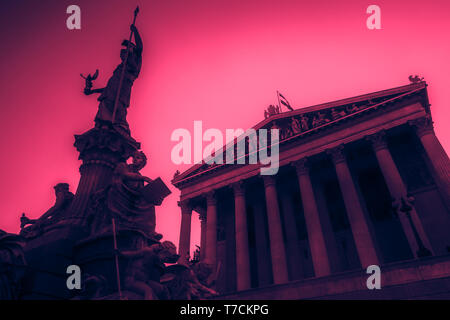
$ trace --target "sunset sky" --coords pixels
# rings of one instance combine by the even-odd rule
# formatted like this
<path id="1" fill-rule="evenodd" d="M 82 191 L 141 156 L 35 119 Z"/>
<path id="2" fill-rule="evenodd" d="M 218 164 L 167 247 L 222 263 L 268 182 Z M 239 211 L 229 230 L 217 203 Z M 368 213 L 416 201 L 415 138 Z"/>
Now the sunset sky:
<path id="1" fill-rule="evenodd" d="M 33 219 L 38 217 L 54 204 L 53 186 L 59 182 L 68 182 L 75 193 L 79 178 L 79 155 L 73 146 L 74 134 L 80 134 L 92 127 L 98 104 L 95 96 L 83 96 L 84 81 L 79 74 L 93 73 L 98 67 L 100 74 L 93 87 L 103 87 L 118 63 L 121 40 L 128 38 L 133 9 L 139 4 L 141 10 L 136 23 L 144 42 L 143 67 L 133 89 L 128 119 L 133 137 L 140 142 L 150 161 L 142 173 L 152 178 L 159 176 L 169 185 L 173 192 L 157 210 L 157 230 L 178 246 L 180 211 L 177 205 L 179 194 L 170 182 L 175 171 L 188 169 L 188 165 L 178 166 L 172 163 L 170 155 L 175 142 L 170 141 L 171 133 L 178 128 L 193 130 L 193 120 L 203 120 L 203 129 L 249 128 L 263 119 L 264 108 L 276 102 L 276 90 L 280 90 L 295 108 L 299 108 L 407 84 L 409 74 L 422 75 L 429 85 L 428 89 L 436 133 L 445 149 L 450 151 L 450 127 L 447 122 L 450 115 L 450 1 L 390 1 L 214 0 L 109 0 L 33 1 L 13 0 L 0 2 L 1 28 L 0 90 L 2 118 L 0 141 L 2 153 L 0 172 L 0 228 L 10 232 L 19 232 L 19 215 L 24 212 Z M 66 9 L 71 3 L 81 7 L 81 30 L 68 30 L 66 26 Z M 371 3 L 381 7 L 381 30 L 368 30 L 366 26 L 366 9 Z M 196 213 L 193 217 L 192 244 L 199 244 L 199 222 Z"/>

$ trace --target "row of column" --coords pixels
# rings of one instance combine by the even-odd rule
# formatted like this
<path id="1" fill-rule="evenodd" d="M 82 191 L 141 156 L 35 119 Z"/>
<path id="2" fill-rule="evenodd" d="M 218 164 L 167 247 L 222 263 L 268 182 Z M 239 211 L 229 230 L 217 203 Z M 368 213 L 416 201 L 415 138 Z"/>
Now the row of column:
<path id="1" fill-rule="evenodd" d="M 365 268 L 373 264 L 379 265 L 379 260 L 375 247 L 375 240 L 369 230 L 369 226 L 353 180 L 341 145 L 327 151 L 333 161 L 361 265 Z M 292 163 L 296 170 L 300 190 L 315 276 L 320 277 L 330 274 L 330 265 L 323 233 L 306 158 Z M 288 269 L 275 178 L 271 176 L 263 176 L 272 263 L 273 279 L 275 284 L 288 282 Z M 242 182 L 233 184 L 235 209 L 236 263 L 237 287 L 238 291 L 249 289 L 251 285 L 249 249 L 245 194 Z M 392 198 L 398 200 L 406 196 L 407 192 L 406 188 L 388 149 L 385 139 L 385 135 L 383 131 L 366 138 L 372 143 L 376 157 Z M 217 259 L 217 202 L 213 192 L 209 192 L 206 196 L 207 207 L 206 216 L 201 216 L 202 225 L 201 248 L 203 253 L 201 257 L 206 262 L 215 266 Z M 419 136 L 430 159 L 448 192 L 449 161 L 447 156 L 434 135 L 433 130 L 424 130 L 419 122 L 410 123 L 418 128 Z M 430 251 L 432 249 L 416 211 L 412 208 L 409 220 L 405 213 L 399 212 L 400 221 L 413 253 L 417 257 L 420 240 Z M 182 217 L 179 250 L 181 257 L 186 257 L 189 251 L 191 209 L 182 201 L 181 205 Z"/>

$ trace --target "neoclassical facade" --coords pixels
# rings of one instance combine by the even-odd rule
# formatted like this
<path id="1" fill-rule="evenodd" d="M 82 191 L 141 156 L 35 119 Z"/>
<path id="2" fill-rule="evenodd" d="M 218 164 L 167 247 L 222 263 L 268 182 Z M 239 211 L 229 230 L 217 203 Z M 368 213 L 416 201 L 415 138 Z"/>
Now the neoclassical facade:
<path id="1" fill-rule="evenodd" d="M 222 298 L 263 298 L 268 299 L 329 298 L 410 298 L 428 296 L 438 297 L 450 295 L 450 160 L 434 133 L 426 82 L 421 81 L 400 87 L 287 112 L 271 114 L 253 128 L 278 128 L 280 132 L 279 153 L 279 172 L 275 175 L 261 175 L 259 164 L 199 164 L 176 176 L 172 182 L 180 191 L 181 223 L 179 253 L 183 258 L 189 253 L 192 211 L 198 212 L 201 220 L 201 259 L 214 266 L 217 273 L 216 286 Z M 377 264 L 382 270 L 383 290 L 368 290 L 366 286 L 366 267 Z M 249 145 L 246 152 L 253 152 Z"/>

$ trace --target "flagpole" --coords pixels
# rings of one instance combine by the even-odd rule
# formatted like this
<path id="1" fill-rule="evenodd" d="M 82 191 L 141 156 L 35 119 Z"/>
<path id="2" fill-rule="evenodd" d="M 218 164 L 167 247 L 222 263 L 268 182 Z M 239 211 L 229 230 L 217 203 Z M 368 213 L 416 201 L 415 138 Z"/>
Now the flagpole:
<path id="1" fill-rule="evenodd" d="M 127 44 L 127 49 L 125 58 L 123 62 L 123 65 L 119 82 L 118 89 L 116 95 L 113 112 L 112 117 L 112 121 L 111 121 L 114 125 L 116 113 L 122 85 L 123 81 L 128 58 L 129 54 L 129 49 L 133 34 L 133 30 L 132 32 L 131 30 L 129 40 Z M 139 7 L 137 6 L 134 12 L 134 17 L 132 25 L 134 25 L 139 11 Z"/>
<path id="2" fill-rule="evenodd" d="M 113 217 L 112 220 L 113 236 L 114 242 L 115 258 L 115 262 L 117 279 L 117 283 L 119 295 L 119 299 L 122 300 L 122 295 L 120 277 L 119 264 L 117 251 L 118 249 L 117 245 L 116 230 L 115 220 Z"/>
<path id="3" fill-rule="evenodd" d="M 277 91 L 277 97 L 278 101 L 279 111 L 281 114 L 281 108 L 280 97 L 278 89 Z"/>

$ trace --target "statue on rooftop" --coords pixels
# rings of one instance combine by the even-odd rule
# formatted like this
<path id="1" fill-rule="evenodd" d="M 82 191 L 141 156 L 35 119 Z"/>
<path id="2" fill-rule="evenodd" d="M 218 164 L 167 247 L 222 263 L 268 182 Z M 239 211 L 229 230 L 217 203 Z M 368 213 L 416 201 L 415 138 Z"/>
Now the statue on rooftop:
<path id="1" fill-rule="evenodd" d="M 408 78 L 409 80 L 412 84 L 419 83 L 424 81 L 424 78 L 422 77 L 417 76 L 419 75 L 412 76 L 414 75 L 410 75 Z"/>

